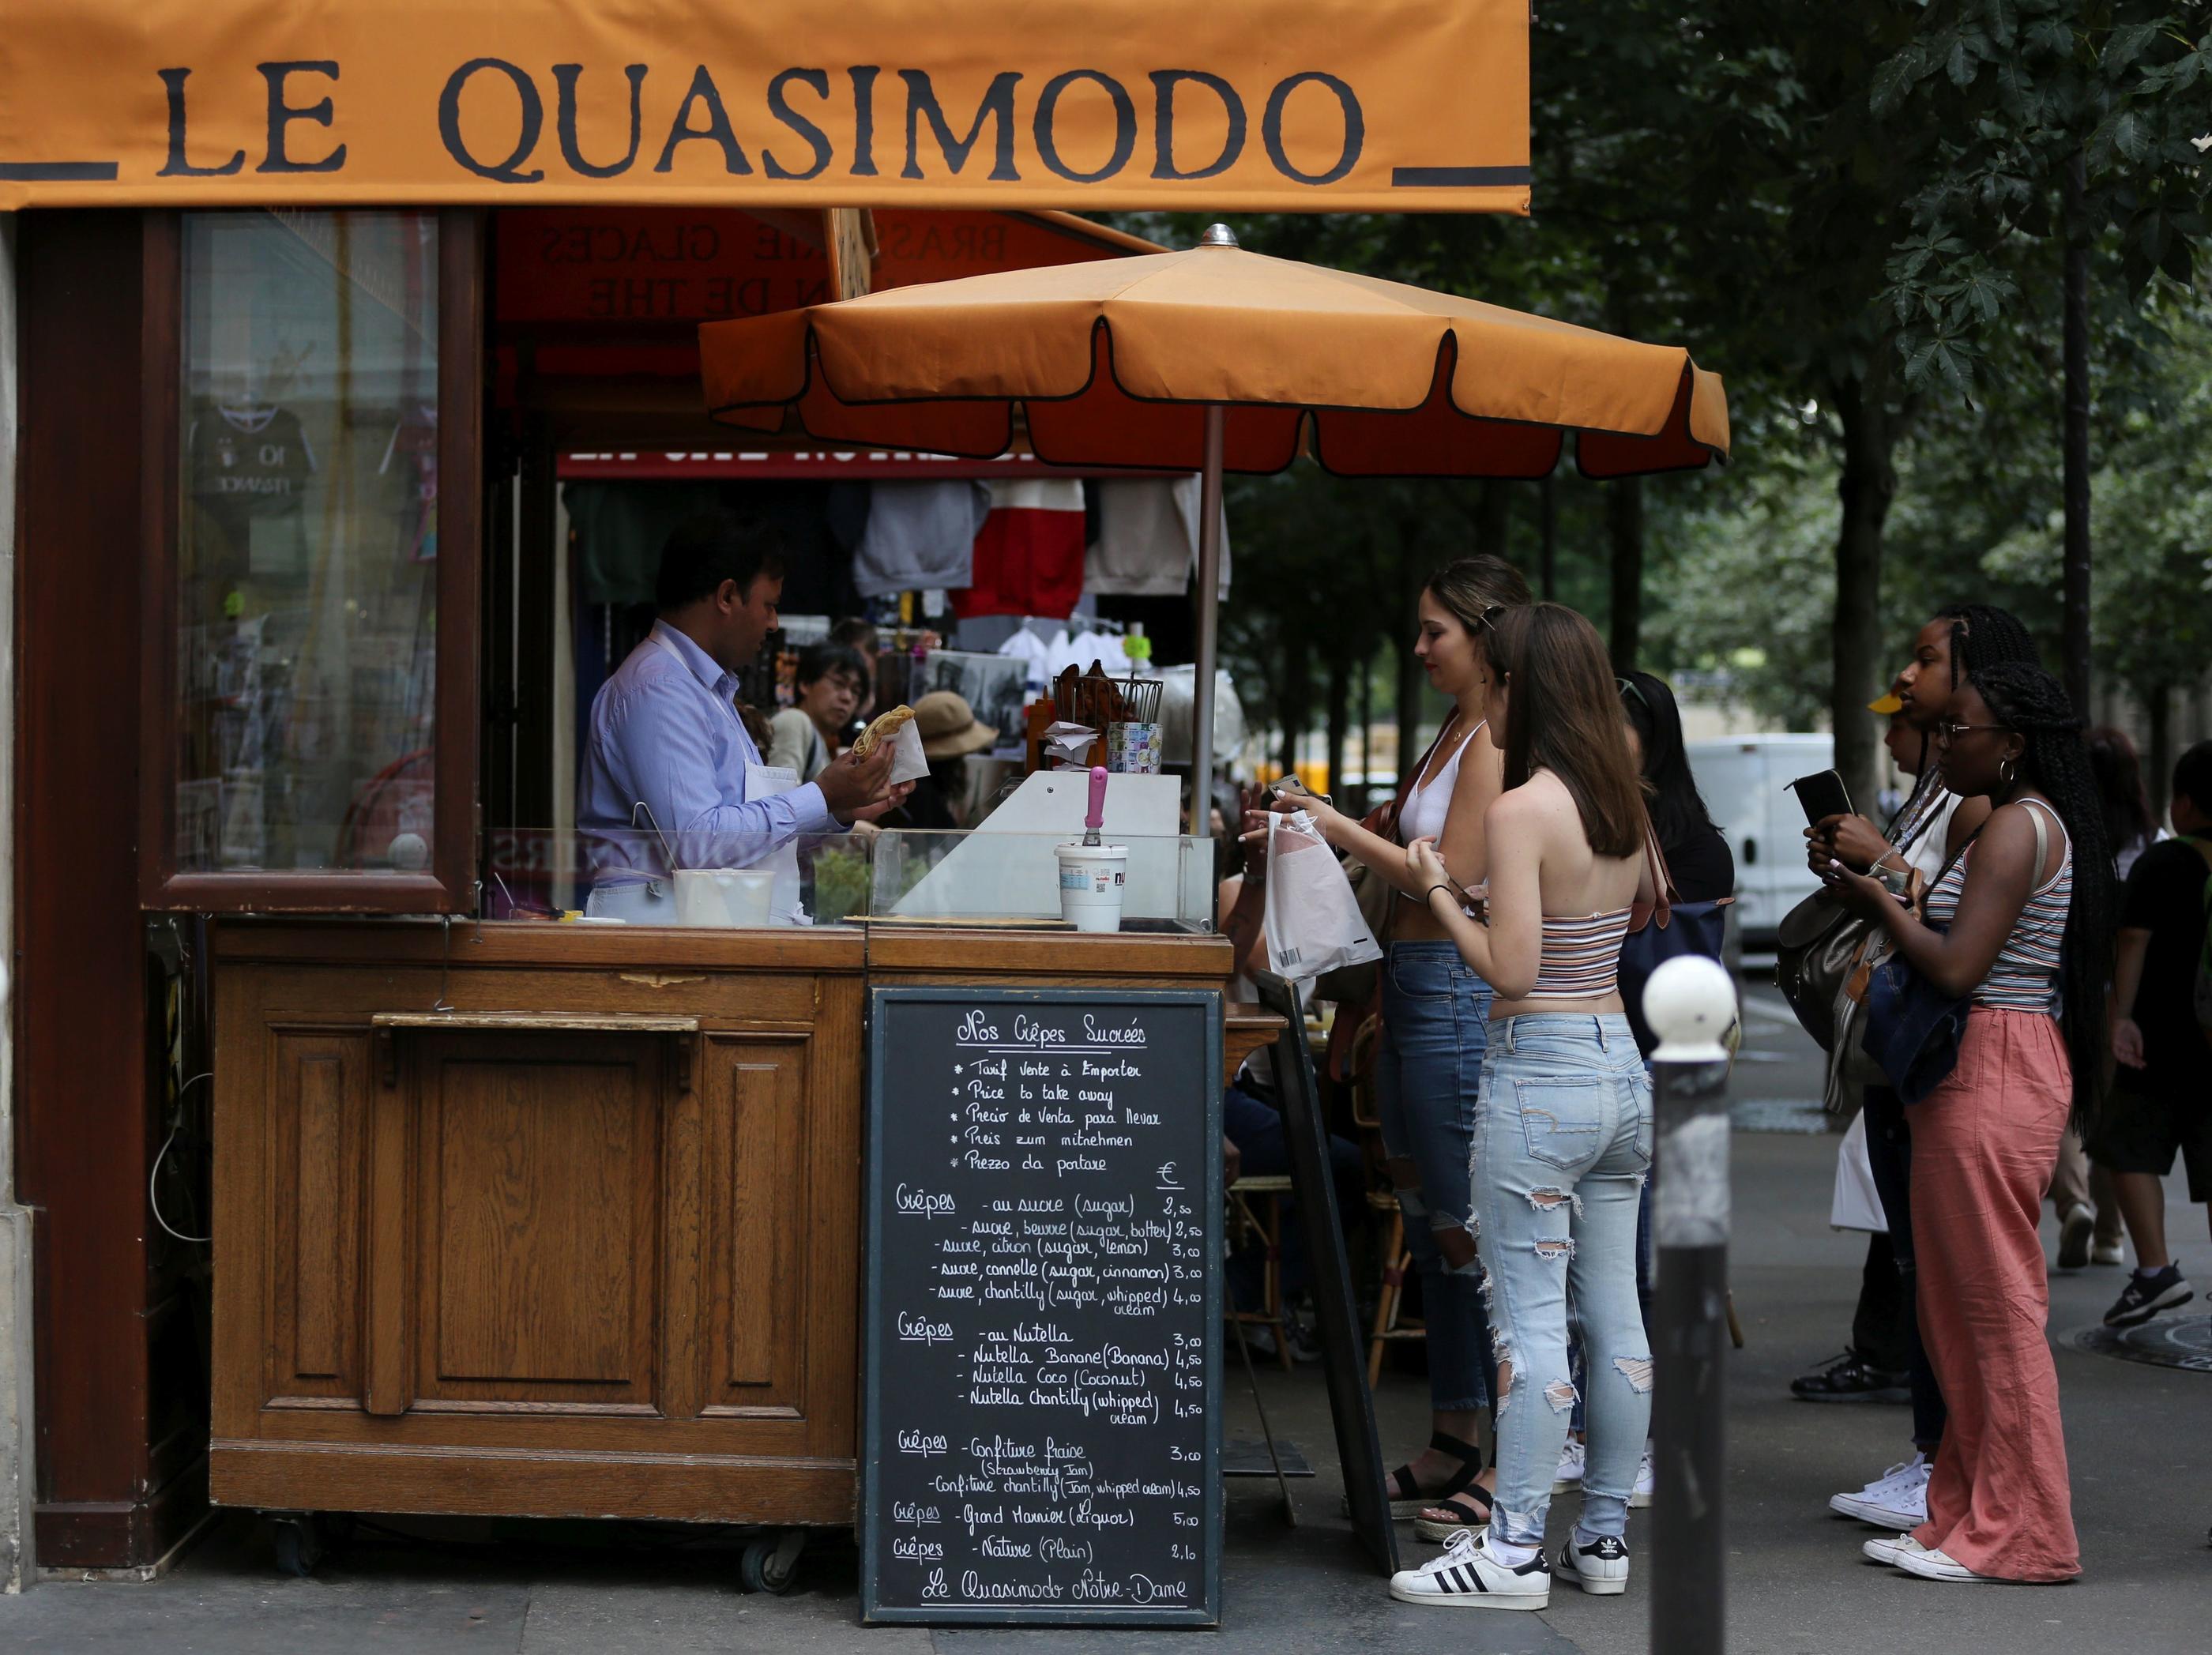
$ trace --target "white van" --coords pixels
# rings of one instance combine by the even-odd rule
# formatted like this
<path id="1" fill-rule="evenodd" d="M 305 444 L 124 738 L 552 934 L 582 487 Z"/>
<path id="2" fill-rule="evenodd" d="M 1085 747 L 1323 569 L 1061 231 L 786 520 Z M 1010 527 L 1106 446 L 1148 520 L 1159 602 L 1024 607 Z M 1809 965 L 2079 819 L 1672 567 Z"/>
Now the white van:
<path id="1" fill-rule="evenodd" d="M 1832 738 L 1820 733 L 1771 733 L 1686 742 L 1687 758 L 1712 820 L 1728 841 L 1735 865 L 1738 901 L 1732 911 L 1743 946 L 1759 952 L 1772 947 L 1780 918 L 1819 885 L 1806 862 L 1803 811 L 1788 782 L 1833 767 Z"/>

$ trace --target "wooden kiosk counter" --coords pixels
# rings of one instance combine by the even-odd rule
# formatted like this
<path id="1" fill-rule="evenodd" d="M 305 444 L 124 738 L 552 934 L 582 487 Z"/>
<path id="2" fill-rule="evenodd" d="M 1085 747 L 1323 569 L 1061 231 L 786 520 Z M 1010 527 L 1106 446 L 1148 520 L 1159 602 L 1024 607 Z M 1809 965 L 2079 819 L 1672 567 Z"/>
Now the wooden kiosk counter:
<path id="1" fill-rule="evenodd" d="M 210 1490 L 216 1503 L 268 1509 L 569 1516 L 842 1526 L 855 1518 L 867 1000 L 870 985 L 1228 989 L 1230 945 L 1203 934 L 1087 934 L 867 925 L 750 932 L 369 918 L 227 921 L 216 930 L 215 1303 Z M 1237 1007 L 1224 1046 L 1231 1070 L 1277 1021 Z"/>

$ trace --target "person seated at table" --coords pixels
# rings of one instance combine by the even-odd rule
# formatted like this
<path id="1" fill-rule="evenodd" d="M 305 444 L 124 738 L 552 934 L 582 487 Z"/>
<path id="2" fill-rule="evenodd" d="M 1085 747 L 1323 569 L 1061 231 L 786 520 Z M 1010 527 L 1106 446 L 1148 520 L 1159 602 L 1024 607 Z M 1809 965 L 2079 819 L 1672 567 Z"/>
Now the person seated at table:
<path id="1" fill-rule="evenodd" d="M 902 803 L 909 788 L 891 783 L 889 746 L 860 762 L 849 754 L 827 765 L 812 782 L 770 796 L 753 797 L 763 759 L 735 705 L 738 672 L 752 664 L 778 618 L 784 554 L 777 532 L 763 520 L 718 511 L 691 519 L 670 533 L 658 572 L 655 624 L 594 697 L 579 792 L 578 824 L 593 872 L 587 914 L 647 925 L 674 922 L 673 869 L 755 867 L 802 835 L 835 833 Z"/>
<path id="2" fill-rule="evenodd" d="M 779 711 L 770 721 L 771 737 L 767 764 L 794 770 L 801 783 L 814 782 L 844 744 L 846 731 L 854 721 L 867 679 L 867 669 L 859 652 L 848 646 L 823 642 L 809 646 L 800 653 L 795 680 L 796 704 Z"/>

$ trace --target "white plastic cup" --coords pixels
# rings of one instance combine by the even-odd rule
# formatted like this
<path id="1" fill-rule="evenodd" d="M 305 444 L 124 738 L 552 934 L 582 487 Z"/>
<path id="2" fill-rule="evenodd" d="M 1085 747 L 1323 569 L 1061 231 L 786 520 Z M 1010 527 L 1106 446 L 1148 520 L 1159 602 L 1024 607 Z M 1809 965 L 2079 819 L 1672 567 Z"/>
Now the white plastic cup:
<path id="1" fill-rule="evenodd" d="M 674 875 L 676 920 L 678 926 L 726 928 L 767 927 L 770 920 L 775 872 L 769 869 L 681 869 Z"/>
<path id="2" fill-rule="evenodd" d="M 1127 845 L 1086 846 L 1078 843 L 1056 847 L 1062 917 L 1080 932 L 1114 933 L 1119 930 L 1128 855 Z"/>

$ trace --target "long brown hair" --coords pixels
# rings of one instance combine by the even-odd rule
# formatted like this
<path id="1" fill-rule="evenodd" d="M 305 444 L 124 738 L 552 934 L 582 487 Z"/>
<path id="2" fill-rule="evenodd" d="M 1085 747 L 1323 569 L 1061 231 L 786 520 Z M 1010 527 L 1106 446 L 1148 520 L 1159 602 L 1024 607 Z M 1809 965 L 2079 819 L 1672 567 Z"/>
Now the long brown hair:
<path id="1" fill-rule="evenodd" d="M 1606 648 L 1590 622 L 1565 605 L 1546 602 L 1512 607 L 1498 618 L 1487 642 L 1491 668 L 1509 679 L 1507 716 L 1503 738 L 1504 788 L 1521 787 L 1539 768 L 1553 770 L 1575 801 L 1587 840 L 1597 855 L 1621 857 L 1635 854 L 1642 843 L 1644 818 L 1641 786 Z"/>
<path id="2" fill-rule="evenodd" d="M 1503 559 L 1488 554 L 1476 554 L 1455 560 L 1430 575 L 1423 588 L 1457 619 L 1479 646 L 1485 645 L 1490 624 L 1486 613 L 1496 608 L 1527 605 L 1531 600 L 1531 591 L 1520 570 Z"/>

